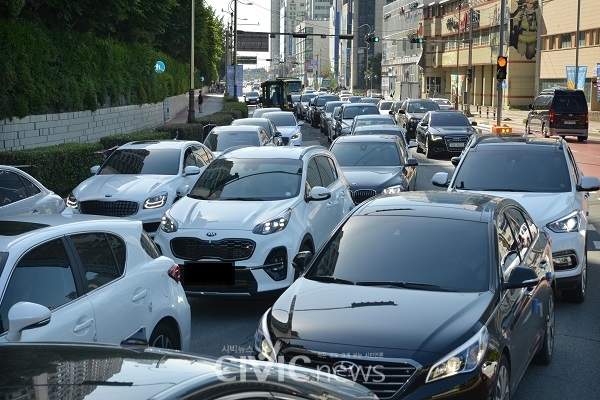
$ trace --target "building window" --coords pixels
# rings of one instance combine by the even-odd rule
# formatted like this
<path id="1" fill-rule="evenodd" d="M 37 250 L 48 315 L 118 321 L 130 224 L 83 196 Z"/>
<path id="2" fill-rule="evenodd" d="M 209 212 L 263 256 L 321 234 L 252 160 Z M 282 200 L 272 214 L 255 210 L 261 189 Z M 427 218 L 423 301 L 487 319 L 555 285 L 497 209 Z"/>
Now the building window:
<path id="1" fill-rule="evenodd" d="M 586 32 L 584 31 L 579 31 L 578 46 L 581 47 L 586 46 Z"/>
<path id="2" fill-rule="evenodd" d="M 571 48 L 572 46 L 572 37 L 571 33 L 561 34 L 561 44 L 560 48 Z"/>
<path id="3" fill-rule="evenodd" d="M 490 34 L 489 29 L 485 29 L 481 31 L 481 40 L 480 44 L 483 45 L 489 45 L 490 43 Z"/>

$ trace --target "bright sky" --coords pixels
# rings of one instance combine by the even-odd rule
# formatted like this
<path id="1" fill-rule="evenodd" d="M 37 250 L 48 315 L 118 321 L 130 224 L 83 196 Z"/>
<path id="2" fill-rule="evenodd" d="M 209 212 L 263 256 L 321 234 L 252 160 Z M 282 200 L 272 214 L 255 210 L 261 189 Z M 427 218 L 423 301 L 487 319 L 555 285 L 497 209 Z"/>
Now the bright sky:
<path id="1" fill-rule="evenodd" d="M 270 32 L 270 28 L 271 14 L 270 10 L 271 6 L 271 0 L 238 0 L 237 9 L 238 17 L 237 26 L 238 30 L 242 30 L 252 32 Z M 233 0 L 201 0 L 207 5 L 211 6 L 215 11 L 217 15 L 222 16 L 226 27 L 230 20 L 230 13 L 228 10 L 233 10 L 234 6 Z M 238 55 L 256 55 L 258 59 L 258 67 L 266 66 L 266 59 L 269 58 L 269 52 L 263 52 L 253 53 L 247 52 L 238 52 Z M 246 5 L 243 3 L 252 3 L 252 5 Z"/>

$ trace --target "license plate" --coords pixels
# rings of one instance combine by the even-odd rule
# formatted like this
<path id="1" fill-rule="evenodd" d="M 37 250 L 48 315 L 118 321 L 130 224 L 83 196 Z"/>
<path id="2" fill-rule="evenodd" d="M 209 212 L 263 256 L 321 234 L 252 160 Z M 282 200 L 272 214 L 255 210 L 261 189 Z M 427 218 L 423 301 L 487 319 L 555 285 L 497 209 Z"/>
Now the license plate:
<path id="1" fill-rule="evenodd" d="M 234 285 L 235 279 L 234 267 L 233 263 L 219 262 L 185 262 L 183 268 L 183 283 L 187 285 Z"/>
<path id="2" fill-rule="evenodd" d="M 448 144 L 449 147 L 458 148 L 464 148 L 465 144 L 466 143 L 461 142 L 455 143 L 453 143 L 452 142 Z"/>
<path id="3" fill-rule="evenodd" d="M 567 125 L 572 125 L 576 124 L 576 121 L 568 120 L 563 121 L 563 123 Z"/>

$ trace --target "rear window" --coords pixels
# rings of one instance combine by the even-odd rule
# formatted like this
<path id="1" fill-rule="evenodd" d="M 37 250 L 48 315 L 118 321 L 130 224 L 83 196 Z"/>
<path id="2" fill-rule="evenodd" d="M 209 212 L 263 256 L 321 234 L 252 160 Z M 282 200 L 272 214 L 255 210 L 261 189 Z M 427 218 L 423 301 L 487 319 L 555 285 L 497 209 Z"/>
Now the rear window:
<path id="1" fill-rule="evenodd" d="M 557 112 L 570 112 L 577 113 L 586 112 L 588 109 L 587 103 L 584 96 L 582 92 L 567 93 L 564 92 L 560 93 L 556 93 L 554 97 L 553 106 L 552 108 Z"/>
<path id="2" fill-rule="evenodd" d="M 365 105 L 366 106 L 354 107 L 345 107 L 343 111 L 343 119 L 352 119 L 358 115 L 367 115 L 372 114 L 376 115 L 379 114 L 377 107 L 373 105 L 369 106 Z"/>

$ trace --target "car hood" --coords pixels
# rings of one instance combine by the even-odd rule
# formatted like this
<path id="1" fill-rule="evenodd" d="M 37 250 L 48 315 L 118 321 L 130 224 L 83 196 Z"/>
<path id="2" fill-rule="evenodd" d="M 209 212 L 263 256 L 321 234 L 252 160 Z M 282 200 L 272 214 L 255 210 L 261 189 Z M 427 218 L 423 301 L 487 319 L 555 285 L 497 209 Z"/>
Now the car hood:
<path id="1" fill-rule="evenodd" d="M 368 167 L 369 169 L 362 167 L 343 167 L 342 169 L 345 177 L 350 184 L 351 189 L 368 187 L 371 188 L 376 188 L 384 186 L 387 184 L 393 185 L 399 182 L 398 178 L 402 178 L 402 173 L 399 167 Z"/>
<path id="2" fill-rule="evenodd" d="M 418 113 L 412 112 L 410 113 L 406 113 L 406 117 L 409 118 L 418 119 L 422 119 L 424 117 L 425 113 Z"/>
<path id="3" fill-rule="evenodd" d="M 245 201 L 223 200 L 198 200 L 188 197 L 184 197 L 174 204 L 168 212 L 177 222 L 179 230 L 187 229 L 238 230 L 252 231 L 256 225 L 279 215 L 289 208 L 294 208 L 297 204 L 297 199 L 292 199 L 272 201 Z"/>
<path id="4" fill-rule="evenodd" d="M 317 282 L 300 278 L 280 296 L 271 309 L 269 325 L 275 336 L 290 345 L 300 345 L 314 350 L 325 343 L 332 349 L 343 350 L 343 346 L 377 349 L 384 352 L 383 357 L 404 357 L 419 360 L 423 358 L 414 356 L 428 352 L 431 363 L 476 333 L 469 330 L 479 322 L 485 319 L 493 301 L 493 292 L 467 293 L 437 292 L 394 288 L 359 286 Z"/>
<path id="5" fill-rule="evenodd" d="M 429 127 L 429 132 L 433 134 L 437 134 L 442 136 L 452 134 L 467 134 L 469 135 L 474 133 L 473 127 L 469 126 L 456 126 L 452 127 Z"/>
<path id="6" fill-rule="evenodd" d="M 291 137 L 300 130 L 298 126 L 277 126 L 277 130 L 280 132 L 283 137 Z"/>
<path id="7" fill-rule="evenodd" d="M 565 216 L 576 209 L 581 209 L 581 205 L 577 206 L 576 194 L 571 192 L 563 193 L 524 193 L 522 192 L 482 191 L 476 193 L 490 194 L 496 196 L 508 198 L 515 200 L 521 204 L 529 213 L 539 227 L 543 227 L 548 223 Z"/>
<path id="8" fill-rule="evenodd" d="M 178 184 L 181 180 L 181 175 L 128 175 L 118 174 L 116 175 L 95 175 L 87 179 L 77 186 L 73 191 L 74 196 L 80 201 L 94 199 L 109 198 L 113 200 L 120 199 L 135 199 L 139 201 L 143 200 L 148 196 L 159 192 L 166 191 L 170 193 L 174 193 Z"/>

